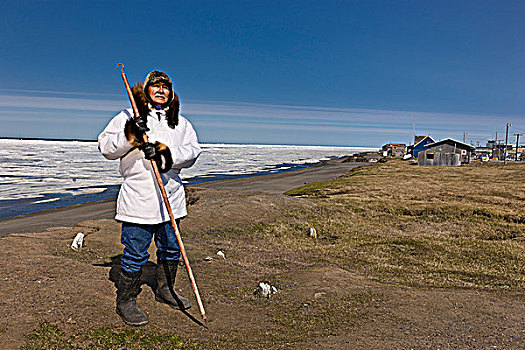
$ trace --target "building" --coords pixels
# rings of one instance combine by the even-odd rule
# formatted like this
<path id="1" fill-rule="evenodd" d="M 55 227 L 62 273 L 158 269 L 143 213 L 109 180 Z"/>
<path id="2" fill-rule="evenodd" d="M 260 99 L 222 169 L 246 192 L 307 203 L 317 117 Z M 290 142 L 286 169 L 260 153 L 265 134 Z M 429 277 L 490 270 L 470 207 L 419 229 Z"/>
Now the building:
<path id="1" fill-rule="evenodd" d="M 419 165 L 431 165 L 454 166 L 458 166 L 464 163 L 470 163 L 471 157 L 474 150 L 474 146 L 452 139 L 449 138 L 426 145 L 427 150 L 419 153 L 418 162 Z"/>
<path id="2" fill-rule="evenodd" d="M 396 157 L 401 157 L 405 155 L 406 153 L 406 144 L 400 143 L 388 143 L 382 147 L 383 156 Z"/>
<path id="3" fill-rule="evenodd" d="M 454 153 L 448 153 L 432 150 L 428 150 L 426 151 L 420 152 L 418 159 L 418 165 L 437 166 L 460 166 L 461 164 L 460 158 L 460 154 Z"/>
<path id="4" fill-rule="evenodd" d="M 427 145 L 431 143 L 434 143 L 436 141 L 429 135 L 425 135 L 427 136 L 415 136 L 414 145 L 408 146 L 407 149 L 407 153 L 410 154 L 415 158 L 417 158 L 419 153 L 427 149 Z"/>

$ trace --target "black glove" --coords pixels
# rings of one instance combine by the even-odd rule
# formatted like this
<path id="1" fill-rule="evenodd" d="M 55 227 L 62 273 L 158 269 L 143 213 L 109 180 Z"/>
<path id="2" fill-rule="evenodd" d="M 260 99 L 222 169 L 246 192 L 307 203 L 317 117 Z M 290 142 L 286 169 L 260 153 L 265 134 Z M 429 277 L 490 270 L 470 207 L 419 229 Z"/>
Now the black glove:
<path id="1" fill-rule="evenodd" d="M 157 152 L 156 151 L 155 145 L 152 143 L 148 142 L 141 145 L 139 147 L 140 150 L 143 151 L 145 158 L 149 160 L 155 158 Z"/>
<path id="2" fill-rule="evenodd" d="M 138 132 L 142 133 L 150 130 L 147 126 L 147 122 L 146 118 L 140 116 L 138 117 L 133 119 L 133 122 L 135 127 Z"/>

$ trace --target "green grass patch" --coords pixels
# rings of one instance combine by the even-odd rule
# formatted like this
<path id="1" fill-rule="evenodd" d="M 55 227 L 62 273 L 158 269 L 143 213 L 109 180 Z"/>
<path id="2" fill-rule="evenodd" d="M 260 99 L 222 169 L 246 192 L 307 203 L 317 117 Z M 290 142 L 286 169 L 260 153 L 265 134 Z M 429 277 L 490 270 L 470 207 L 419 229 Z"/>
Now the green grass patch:
<path id="1" fill-rule="evenodd" d="M 197 349 L 196 344 L 184 344 L 179 337 L 165 333 L 161 333 L 145 329 L 131 328 L 119 329 L 110 326 L 77 332 L 73 334 L 67 334 L 56 325 L 43 322 L 40 327 L 27 336 L 27 343 L 21 348 L 26 350 L 55 349 L 137 349 Z"/>
<path id="2" fill-rule="evenodd" d="M 370 165 L 364 168 L 357 168 L 352 171 L 348 174 L 337 179 L 310 183 L 288 191 L 284 193 L 292 196 L 323 196 L 322 190 L 329 189 L 340 189 L 344 188 L 350 184 L 356 185 L 361 184 L 366 182 L 365 176 L 371 174 L 371 168 L 377 168 L 379 165 Z"/>

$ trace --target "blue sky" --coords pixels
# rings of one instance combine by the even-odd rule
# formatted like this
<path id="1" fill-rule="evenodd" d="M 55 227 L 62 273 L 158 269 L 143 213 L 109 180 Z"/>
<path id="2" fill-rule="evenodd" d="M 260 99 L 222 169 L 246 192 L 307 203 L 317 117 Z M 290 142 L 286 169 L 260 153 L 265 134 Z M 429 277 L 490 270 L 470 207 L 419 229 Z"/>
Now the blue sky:
<path id="1" fill-rule="evenodd" d="M 191 120 L 202 142 L 337 145 L 375 147 L 387 142 L 409 142 L 416 134 L 430 134 L 436 139 L 451 137 L 461 140 L 465 131 L 467 142 L 484 142 L 497 134 L 501 140 L 507 122 L 513 123 L 509 133 L 525 133 L 525 2 L 516 1 L 223 1 L 4 1 L 0 27 L 0 124 L 0 136 L 95 139 L 113 115 L 129 105 L 116 64 L 123 61 L 130 82 L 142 81 L 147 73 L 154 69 L 164 70 L 171 76 L 182 103 L 182 113 Z"/>

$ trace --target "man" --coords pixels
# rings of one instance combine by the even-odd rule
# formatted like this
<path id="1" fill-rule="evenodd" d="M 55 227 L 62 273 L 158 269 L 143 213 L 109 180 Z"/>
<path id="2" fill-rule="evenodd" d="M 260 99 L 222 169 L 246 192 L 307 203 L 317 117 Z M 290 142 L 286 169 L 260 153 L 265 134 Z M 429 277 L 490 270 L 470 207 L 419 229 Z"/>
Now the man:
<path id="1" fill-rule="evenodd" d="M 125 246 L 121 261 L 121 272 L 117 290 L 116 311 L 127 325 L 140 326 L 148 323 L 147 316 L 136 306 L 136 298 L 140 292 L 141 270 L 149 258 L 148 248 L 153 238 L 156 242 L 158 267 L 157 276 L 158 285 L 155 291 L 156 300 L 177 309 L 185 309 L 191 307 L 190 301 L 176 293 L 173 288 L 180 256 L 180 249 L 169 216 L 152 170 L 151 160 L 156 161 L 178 226 L 179 219 L 187 215 L 184 189 L 179 174 L 182 168 L 192 167 L 201 152 L 195 131 L 189 121 L 179 114 L 179 100 L 173 89 L 172 81 L 165 72 L 155 71 L 148 74 L 143 84 L 136 84 L 132 89 L 139 112 L 139 118 L 134 118 L 132 109 L 123 110 L 113 118 L 98 138 L 99 150 L 108 160 L 120 159 L 120 173 L 124 179 L 118 196 L 116 219 L 122 222 L 121 242 Z M 150 142 L 143 143 L 143 132 L 147 134 Z"/>

